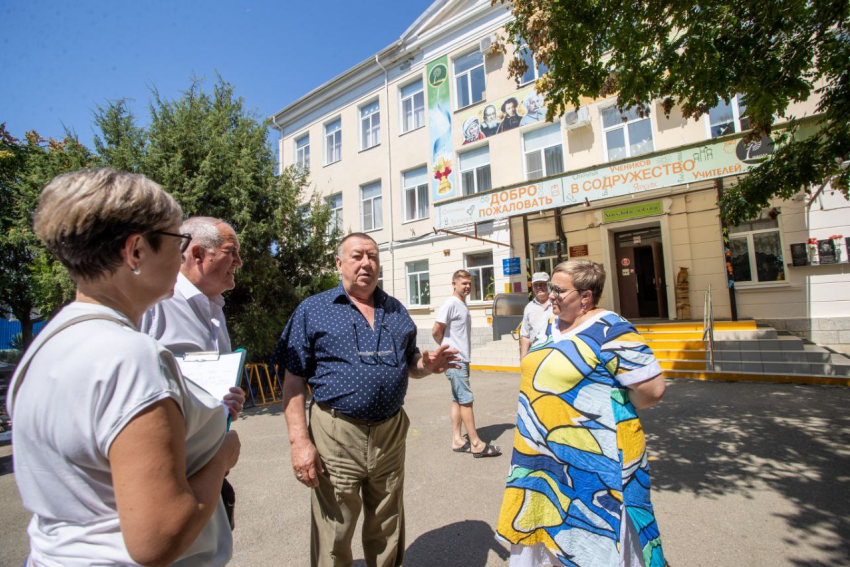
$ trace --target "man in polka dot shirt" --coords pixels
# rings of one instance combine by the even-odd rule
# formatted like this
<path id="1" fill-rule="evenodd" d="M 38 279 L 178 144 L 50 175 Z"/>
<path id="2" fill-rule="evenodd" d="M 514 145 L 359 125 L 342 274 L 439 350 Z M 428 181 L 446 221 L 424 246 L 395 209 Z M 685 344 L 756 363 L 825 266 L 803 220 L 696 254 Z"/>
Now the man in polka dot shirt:
<path id="1" fill-rule="evenodd" d="M 416 348 L 416 326 L 401 303 L 376 287 L 380 266 L 377 242 L 363 232 L 347 235 L 339 245 L 336 261 L 342 283 L 336 288 L 304 300 L 295 311 L 282 334 L 272 360 L 285 370 L 283 398 L 295 477 L 312 490 L 311 566 L 320 567 L 352 565 L 351 542 L 361 508 L 364 514 L 362 539 L 367 566 L 385 567 L 402 566 L 405 546 L 403 500 L 404 462 L 408 419 L 402 407 L 410 375 L 418 379 L 456 365 L 457 351 L 443 345 L 432 353 Z M 313 396 L 308 424 L 305 408 L 307 384 Z"/>

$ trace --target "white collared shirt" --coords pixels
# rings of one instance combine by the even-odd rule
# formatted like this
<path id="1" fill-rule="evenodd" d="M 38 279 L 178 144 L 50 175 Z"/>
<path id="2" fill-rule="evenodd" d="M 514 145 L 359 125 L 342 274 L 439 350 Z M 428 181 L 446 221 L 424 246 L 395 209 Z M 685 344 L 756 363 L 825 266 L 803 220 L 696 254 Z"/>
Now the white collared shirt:
<path id="1" fill-rule="evenodd" d="M 545 333 L 549 319 L 553 314 L 551 301 L 547 301 L 545 306 L 538 301 L 536 297 L 527 304 L 524 310 L 523 318 L 520 333 L 521 337 L 533 340 L 541 333 Z"/>
<path id="2" fill-rule="evenodd" d="M 177 356 L 190 352 L 205 351 L 216 351 L 222 353 L 232 353 L 231 344 L 223 312 L 225 301 L 221 295 L 210 298 L 204 294 L 181 273 L 179 273 L 172 298 L 160 302 L 145 313 L 140 324 L 141 331 L 156 339 Z"/>

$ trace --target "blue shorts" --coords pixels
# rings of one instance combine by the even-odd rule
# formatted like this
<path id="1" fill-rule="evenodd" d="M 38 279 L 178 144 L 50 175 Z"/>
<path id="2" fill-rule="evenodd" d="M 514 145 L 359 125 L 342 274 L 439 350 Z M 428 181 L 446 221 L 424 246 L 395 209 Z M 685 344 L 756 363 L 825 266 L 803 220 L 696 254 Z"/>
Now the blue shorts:
<path id="1" fill-rule="evenodd" d="M 462 404 L 467 404 L 472 403 L 474 399 L 470 385 L 470 371 L 468 362 L 459 362 L 460 368 L 448 368 L 445 373 L 451 385 L 453 401 Z"/>

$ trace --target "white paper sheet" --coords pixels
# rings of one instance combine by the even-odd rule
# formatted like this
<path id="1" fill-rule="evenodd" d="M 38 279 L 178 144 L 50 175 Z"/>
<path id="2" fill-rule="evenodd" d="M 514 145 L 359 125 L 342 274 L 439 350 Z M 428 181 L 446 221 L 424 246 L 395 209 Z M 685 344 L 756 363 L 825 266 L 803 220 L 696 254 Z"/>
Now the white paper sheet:
<path id="1" fill-rule="evenodd" d="M 202 356 L 176 357 L 176 359 L 183 375 L 206 390 L 217 399 L 221 400 L 228 392 L 230 388 L 239 384 L 245 356 L 245 351 L 237 351 L 237 352 L 215 356 L 203 356 L 204 353 L 197 353 Z"/>

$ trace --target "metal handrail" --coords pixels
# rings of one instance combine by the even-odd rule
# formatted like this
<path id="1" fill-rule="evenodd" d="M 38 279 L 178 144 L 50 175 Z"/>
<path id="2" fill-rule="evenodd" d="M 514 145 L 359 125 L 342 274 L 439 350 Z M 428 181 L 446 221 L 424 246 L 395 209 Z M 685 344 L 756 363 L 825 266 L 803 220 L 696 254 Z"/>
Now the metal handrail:
<path id="1" fill-rule="evenodd" d="M 707 345 L 708 358 L 707 361 L 707 371 L 714 371 L 714 323 L 713 306 L 711 292 L 711 286 L 710 284 L 704 296 L 703 323 L 704 330 L 703 335 L 703 340 Z"/>

